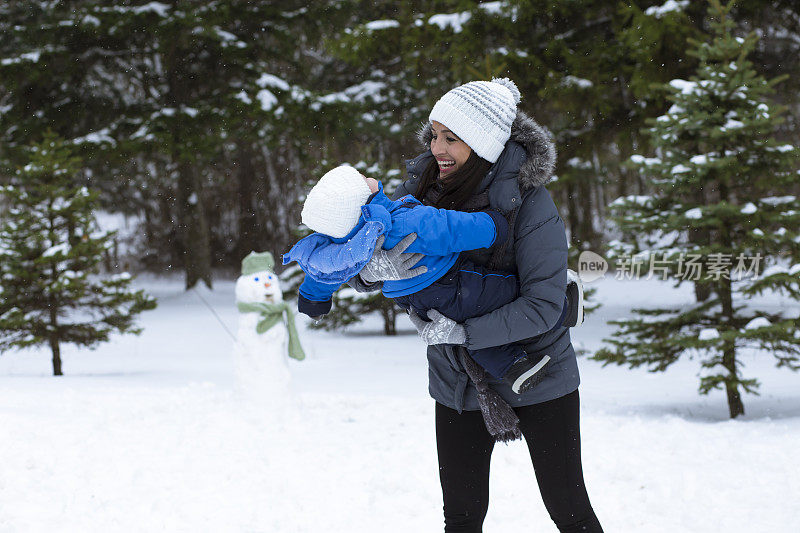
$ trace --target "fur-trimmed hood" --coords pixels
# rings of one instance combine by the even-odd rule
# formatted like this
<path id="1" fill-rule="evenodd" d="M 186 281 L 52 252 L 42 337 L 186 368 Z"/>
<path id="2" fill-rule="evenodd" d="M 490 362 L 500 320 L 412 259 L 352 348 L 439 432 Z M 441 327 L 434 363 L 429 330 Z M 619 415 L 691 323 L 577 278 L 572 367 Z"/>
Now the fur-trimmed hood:
<path id="1" fill-rule="evenodd" d="M 514 141 L 523 147 L 527 155 L 519 168 L 517 179 L 520 191 L 524 192 L 532 188 L 546 184 L 552 179 L 556 161 L 556 152 L 551 133 L 519 109 L 512 125 L 510 141 Z M 429 149 L 432 138 L 432 129 L 430 123 L 426 121 L 418 132 L 418 138 L 425 148 Z M 499 164 L 503 159 L 504 153 L 498 160 Z"/>

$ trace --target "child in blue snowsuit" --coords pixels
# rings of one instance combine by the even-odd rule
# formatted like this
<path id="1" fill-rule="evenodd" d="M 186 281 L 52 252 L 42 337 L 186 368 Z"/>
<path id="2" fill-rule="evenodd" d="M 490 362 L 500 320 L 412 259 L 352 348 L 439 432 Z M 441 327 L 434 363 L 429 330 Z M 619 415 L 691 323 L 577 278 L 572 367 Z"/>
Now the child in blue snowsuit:
<path id="1" fill-rule="evenodd" d="M 371 191 L 365 177 L 351 167 L 342 166 L 327 173 L 310 192 L 304 204 L 302 219 L 305 224 L 318 232 L 299 241 L 283 258 L 283 265 L 296 260 L 306 275 L 299 289 L 298 311 L 313 317 L 329 313 L 333 293 L 345 282 L 358 274 L 371 257 L 377 240 L 382 235 L 386 236 L 382 247 L 389 250 L 410 233 L 417 233 L 417 238 L 406 251 L 424 255 L 416 266 L 427 266 L 427 272 L 409 279 L 383 282 L 382 292 L 404 308 L 425 317 L 431 308 L 457 322 L 488 313 L 514 300 L 520 291 L 515 275 L 488 269 L 459 257 L 459 252 L 489 247 L 506 242 L 509 228 L 504 216 L 494 211 L 469 213 L 425 206 L 410 194 L 392 202 L 384 193 L 381 183 L 376 193 Z M 544 372 L 539 372 L 548 361 L 528 361 L 523 347 L 517 343 L 502 346 L 468 351 L 473 359 L 494 377 L 508 380 L 516 392 L 522 392 L 537 382 Z M 523 383 L 517 378 L 536 365 L 537 379 Z M 567 298 L 557 327 L 562 327 L 567 308 Z"/>

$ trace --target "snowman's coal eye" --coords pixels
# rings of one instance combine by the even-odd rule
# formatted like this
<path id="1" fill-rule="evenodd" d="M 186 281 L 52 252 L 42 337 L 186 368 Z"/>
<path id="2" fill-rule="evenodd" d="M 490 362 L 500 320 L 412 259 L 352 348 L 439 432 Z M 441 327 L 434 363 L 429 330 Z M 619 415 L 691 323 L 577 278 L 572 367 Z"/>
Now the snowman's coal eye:
<path id="1" fill-rule="evenodd" d="M 258 282 L 260 280 L 258 279 L 260 278 L 256 277 L 255 276 L 254 281 Z"/>

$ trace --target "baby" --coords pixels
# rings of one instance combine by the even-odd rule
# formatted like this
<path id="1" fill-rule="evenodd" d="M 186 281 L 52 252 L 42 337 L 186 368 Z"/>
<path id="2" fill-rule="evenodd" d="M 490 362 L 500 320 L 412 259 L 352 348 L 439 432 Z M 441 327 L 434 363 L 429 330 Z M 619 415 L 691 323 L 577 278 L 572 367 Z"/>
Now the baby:
<path id="1" fill-rule="evenodd" d="M 402 307 L 423 317 L 432 309 L 457 322 L 488 313 L 516 299 L 519 291 L 517 277 L 506 272 L 493 271 L 460 257 L 459 252 L 502 245 L 508 237 L 509 227 L 505 217 L 497 211 L 468 213 L 425 206 L 410 194 L 392 202 L 384 193 L 382 184 L 374 179 L 365 177 L 350 166 L 340 166 L 326 173 L 310 191 L 304 203 L 301 217 L 304 224 L 316 232 L 301 240 L 283 257 L 283 265 L 296 260 L 306 275 L 299 289 L 298 311 L 316 318 L 329 312 L 333 293 L 345 282 L 357 274 L 369 261 L 379 237 L 384 236 L 383 247 L 389 250 L 410 233 L 417 233 L 417 238 L 408 249 L 407 253 L 421 253 L 424 257 L 415 265 L 427 267 L 427 271 L 410 279 L 383 282 L 382 294 L 393 299 Z M 520 344 L 512 344 L 469 351 L 472 358 L 494 377 L 505 380 L 515 393 L 522 393 L 537 384 L 544 375 L 551 356 L 529 356 Z M 563 323 L 566 316 L 577 317 L 583 309 L 581 299 L 565 297 L 565 306 L 556 328 L 576 325 Z M 580 290 L 567 292 L 580 297 Z"/>

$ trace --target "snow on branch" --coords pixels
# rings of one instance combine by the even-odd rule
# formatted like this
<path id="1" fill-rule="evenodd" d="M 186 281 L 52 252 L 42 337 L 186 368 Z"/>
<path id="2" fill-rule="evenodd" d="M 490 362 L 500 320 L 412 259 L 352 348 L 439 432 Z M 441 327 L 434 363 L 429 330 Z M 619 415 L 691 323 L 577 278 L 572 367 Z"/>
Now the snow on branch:
<path id="1" fill-rule="evenodd" d="M 428 20 L 428 24 L 436 24 L 441 30 L 445 30 L 450 27 L 455 33 L 459 33 L 463 30 L 463 25 L 471 19 L 471 13 L 467 12 L 460 12 L 462 13 L 442 14 L 438 14 L 431 16 Z"/>
<path id="2" fill-rule="evenodd" d="M 681 12 L 684 8 L 688 6 L 689 2 L 688 0 L 669 0 L 660 6 L 653 6 L 646 9 L 645 15 L 657 18 L 661 18 L 669 13 L 676 12 Z"/>

